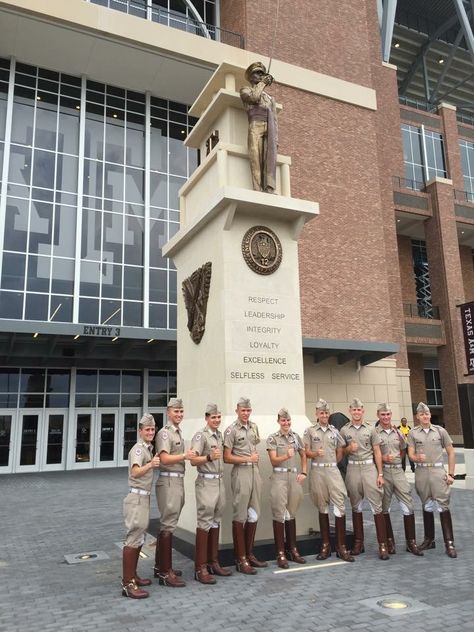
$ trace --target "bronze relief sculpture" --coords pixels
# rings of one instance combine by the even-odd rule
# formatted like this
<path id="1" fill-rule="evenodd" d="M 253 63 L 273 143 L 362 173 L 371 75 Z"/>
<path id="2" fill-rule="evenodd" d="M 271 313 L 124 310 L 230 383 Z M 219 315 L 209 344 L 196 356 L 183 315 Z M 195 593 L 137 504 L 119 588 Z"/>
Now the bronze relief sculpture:
<path id="1" fill-rule="evenodd" d="M 200 343 L 205 332 L 207 305 L 209 295 L 212 269 L 212 263 L 208 262 L 193 272 L 190 277 L 186 278 L 182 283 L 182 290 L 188 317 L 187 325 L 192 339 L 196 344 Z"/>

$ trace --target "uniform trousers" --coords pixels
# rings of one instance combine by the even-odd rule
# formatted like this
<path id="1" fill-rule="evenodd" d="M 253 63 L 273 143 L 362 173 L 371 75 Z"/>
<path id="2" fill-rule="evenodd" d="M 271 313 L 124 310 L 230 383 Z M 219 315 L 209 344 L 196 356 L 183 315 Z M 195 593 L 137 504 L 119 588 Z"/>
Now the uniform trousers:
<path id="1" fill-rule="evenodd" d="M 260 516 L 260 502 L 262 483 L 257 464 L 249 466 L 244 466 L 234 465 L 231 475 L 231 486 L 233 497 L 233 521 L 245 523 L 248 518 L 248 508 L 253 508 L 257 515 Z"/>
<path id="2" fill-rule="evenodd" d="M 303 492 L 302 485 L 296 481 L 297 472 L 273 472 L 271 477 L 270 498 L 271 508 L 274 521 L 281 522 L 294 519 L 300 504 L 303 498 Z"/>
<path id="3" fill-rule="evenodd" d="M 144 544 L 145 534 L 149 524 L 150 506 L 150 495 L 141 495 L 133 493 L 129 493 L 125 498 L 123 502 L 123 512 L 125 524 L 127 532 L 124 546 L 138 548 Z"/>
<path id="4" fill-rule="evenodd" d="M 157 481 L 156 486 L 156 491 L 157 503 L 160 514 L 160 525 L 161 531 L 165 531 L 174 532 L 178 522 L 181 511 L 184 505 L 185 498 L 184 487 L 184 479 L 179 477 L 170 477 L 160 476 Z"/>
<path id="5" fill-rule="evenodd" d="M 197 514 L 197 527 L 206 531 L 220 524 L 224 510 L 226 501 L 225 494 L 225 487 L 223 478 L 208 479 L 198 476 L 195 483 L 195 490 Z"/>

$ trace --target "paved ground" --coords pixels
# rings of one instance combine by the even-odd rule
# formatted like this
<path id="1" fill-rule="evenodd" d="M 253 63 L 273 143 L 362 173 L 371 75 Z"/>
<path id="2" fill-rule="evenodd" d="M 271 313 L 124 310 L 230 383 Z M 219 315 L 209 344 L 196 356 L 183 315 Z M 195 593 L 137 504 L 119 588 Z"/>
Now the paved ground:
<path id="1" fill-rule="evenodd" d="M 0 632 L 71 631 L 118 632 L 150 629 L 174 632 L 192 630 L 239 632 L 243 630 L 288 632 L 312 630 L 320 632 L 383 631 L 454 632 L 473 630 L 474 588 L 473 582 L 474 550 L 472 531 L 474 520 L 474 492 L 464 490 L 458 481 L 452 495 L 455 537 L 459 558 L 452 561 L 445 555 L 437 522 L 437 547 L 418 559 L 403 551 L 401 519 L 397 511 L 392 514 L 400 551 L 387 563 L 376 558 L 373 522 L 370 514 L 366 512 L 366 552 L 353 564 L 338 563 L 333 554 L 328 564 L 308 559 L 313 568 L 278 574 L 274 563 L 253 578 L 237 574 L 220 580 L 216 586 L 205 587 L 192 579 L 192 562 L 176 554 L 175 560 L 189 582 L 185 589 L 172 589 L 153 584 L 150 599 L 139 601 L 123 598 L 120 591 L 121 553 L 116 544 L 124 535 L 120 505 L 126 490 L 126 470 L 115 469 L 0 476 Z M 383 610 L 372 604 L 394 594 L 404 597 L 412 605 L 408 611 Z M 68 565 L 63 556 L 92 550 L 105 551 L 107 559 Z M 151 557 L 140 562 L 141 575 L 151 576 L 152 561 Z M 419 502 L 417 508 L 417 529 L 422 534 Z"/>

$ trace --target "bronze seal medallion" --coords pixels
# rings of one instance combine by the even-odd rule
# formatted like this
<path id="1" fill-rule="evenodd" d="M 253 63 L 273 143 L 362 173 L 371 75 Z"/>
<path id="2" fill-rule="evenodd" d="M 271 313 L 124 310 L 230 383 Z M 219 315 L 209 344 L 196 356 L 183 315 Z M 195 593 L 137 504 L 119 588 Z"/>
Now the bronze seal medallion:
<path id="1" fill-rule="evenodd" d="M 254 226 L 247 231 L 244 236 L 242 242 L 242 252 L 244 259 L 249 267 L 255 272 L 259 274 L 266 275 L 271 274 L 277 270 L 282 260 L 282 248 L 281 243 L 277 235 L 270 229 L 264 226 Z"/>

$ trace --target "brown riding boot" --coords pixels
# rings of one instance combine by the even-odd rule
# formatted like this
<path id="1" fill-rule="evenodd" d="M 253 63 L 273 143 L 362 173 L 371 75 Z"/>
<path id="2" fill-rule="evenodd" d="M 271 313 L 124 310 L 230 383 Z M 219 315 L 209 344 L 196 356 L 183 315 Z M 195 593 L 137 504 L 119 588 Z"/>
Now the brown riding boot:
<path id="1" fill-rule="evenodd" d="M 378 514 L 374 514 L 374 519 L 376 530 L 377 539 L 379 546 L 379 559 L 384 560 L 390 559 L 388 551 L 386 525 L 383 512 Z"/>
<path id="2" fill-rule="evenodd" d="M 149 597 L 149 593 L 147 591 L 143 590 L 137 586 L 135 579 L 137 559 L 137 549 L 129 546 L 124 546 L 122 551 L 123 559 L 122 595 L 134 599 L 141 599 Z"/>
<path id="3" fill-rule="evenodd" d="M 446 550 L 446 554 L 451 558 L 457 558 L 457 554 L 456 550 L 454 546 L 453 529 L 452 524 L 451 514 L 450 510 L 446 510 L 440 513 L 440 518 Z"/>
<path id="4" fill-rule="evenodd" d="M 415 522 L 414 513 L 409 515 L 404 515 L 404 525 L 406 541 L 406 550 L 416 556 L 423 556 L 424 554 L 419 548 L 416 543 L 415 528 Z"/>
<path id="5" fill-rule="evenodd" d="M 159 573 L 159 584 L 171 587 L 183 587 L 187 584 L 183 580 L 176 576 L 172 568 L 172 533 L 168 531 L 161 531 L 159 537 L 160 572 Z"/>
<path id="6" fill-rule="evenodd" d="M 208 570 L 210 574 L 226 577 L 232 575 L 231 571 L 220 567 L 218 550 L 219 540 L 219 534 L 220 528 L 216 527 L 210 529 L 208 533 L 207 552 Z"/>
<path id="7" fill-rule="evenodd" d="M 384 515 L 386 530 L 387 538 L 388 554 L 396 554 L 396 549 L 393 531 L 390 515 L 388 512 L 383 514 Z"/>
<path id="8" fill-rule="evenodd" d="M 255 575 L 258 571 L 251 567 L 246 556 L 245 542 L 244 525 L 243 523 L 237 521 L 233 521 L 232 524 L 235 563 L 237 571 L 248 575 Z"/>
<path id="9" fill-rule="evenodd" d="M 419 550 L 421 551 L 429 549 L 434 549 L 436 545 L 434 540 L 435 534 L 434 517 L 433 512 L 423 511 L 424 535 L 424 539 L 421 545 L 418 546 Z"/>
<path id="10" fill-rule="evenodd" d="M 263 568 L 268 566 L 267 562 L 258 560 L 253 553 L 254 542 L 258 522 L 251 522 L 253 523 L 247 521 L 245 525 L 245 546 L 246 556 L 249 563 L 252 567 L 257 568 Z"/>
<path id="11" fill-rule="evenodd" d="M 306 559 L 300 555 L 297 548 L 296 529 L 296 519 L 292 519 L 285 521 L 286 547 L 289 559 L 297 563 L 302 564 L 306 564 Z"/>
<path id="12" fill-rule="evenodd" d="M 152 583 L 151 579 L 144 579 L 139 577 L 136 570 L 135 571 L 135 579 L 137 586 L 142 587 L 151 585 Z M 136 564 L 135 569 L 137 566 L 138 562 L 142 546 L 141 546 L 136 549 Z"/>
<path id="13" fill-rule="evenodd" d="M 329 518 L 328 514 L 324 513 L 319 513 L 319 517 L 321 540 L 321 547 L 319 552 L 315 559 L 320 560 L 324 560 L 331 556 L 330 534 L 329 527 Z"/>
<path id="14" fill-rule="evenodd" d="M 213 576 L 209 574 L 207 564 L 207 552 L 208 532 L 203 529 L 197 528 L 196 530 L 195 553 L 195 579 L 204 584 L 216 584 L 216 581 Z"/>
<path id="15" fill-rule="evenodd" d="M 288 569 L 289 567 L 288 561 L 285 554 L 284 531 L 284 523 L 277 521 L 273 520 L 273 529 L 275 546 L 276 556 L 276 561 L 278 566 L 283 569 Z"/>
<path id="16" fill-rule="evenodd" d="M 336 543 L 336 551 L 337 557 L 345 561 L 350 562 L 354 562 L 355 560 L 347 549 L 345 541 L 346 537 L 346 524 L 345 515 L 340 517 L 335 516 Z"/>
<path id="17" fill-rule="evenodd" d="M 159 578 L 160 574 L 160 565 L 159 558 L 160 560 L 159 551 L 159 540 L 160 532 L 158 532 L 156 540 L 155 555 L 154 576 L 155 578 Z M 177 569 L 173 569 L 173 573 L 178 577 L 182 576 L 182 571 Z"/>
<path id="18" fill-rule="evenodd" d="M 353 511 L 352 515 L 354 538 L 353 546 L 351 552 L 352 555 L 355 556 L 359 555 L 365 552 L 364 543 L 363 512 L 357 512 Z"/>

